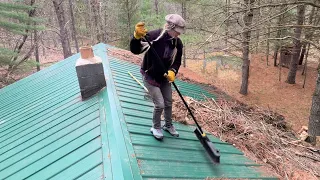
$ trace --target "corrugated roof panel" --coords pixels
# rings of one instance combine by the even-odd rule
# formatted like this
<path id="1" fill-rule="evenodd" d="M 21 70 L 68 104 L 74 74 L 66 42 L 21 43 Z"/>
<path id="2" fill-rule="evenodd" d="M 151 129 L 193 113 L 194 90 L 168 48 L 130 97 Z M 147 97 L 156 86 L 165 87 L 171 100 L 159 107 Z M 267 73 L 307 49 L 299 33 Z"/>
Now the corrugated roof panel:
<path id="1" fill-rule="evenodd" d="M 0 90 L 0 179 L 12 179 L 16 180 L 21 179 L 73 179 L 77 178 L 92 179 L 102 179 L 111 175 L 111 165 L 106 156 L 109 148 L 107 143 L 102 143 L 102 139 L 107 140 L 107 133 L 105 133 L 101 124 L 106 124 L 105 114 L 101 110 L 101 104 L 104 100 L 101 96 L 97 95 L 85 101 L 81 100 L 77 78 L 75 70 L 75 62 L 79 57 L 79 53 L 56 64 Z M 105 53 L 105 48 L 101 48 L 100 53 Z M 95 52 L 99 54 L 99 49 L 95 48 Z M 110 173 L 109 175 L 104 172 Z"/>
<path id="2" fill-rule="evenodd" d="M 104 61 L 104 70 L 106 74 L 107 80 L 107 91 L 104 91 L 102 94 L 104 102 L 103 109 L 105 109 L 106 121 L 106 130 L 108 138 L 109 150 L 108 156 L 110 156 L 110 161 L 112 165 L 112 177 L 109 177 L 109 179 L 113 178 L 118 180 L 137 179 L 137 180 L 142 179 L 138 166 L 134 151 L 127 128 L 119 101 L 116 91 L 116 88 L 111 69 L 110 68 L 110 61 L 108 56 L 108 61 Z M 106 59 L 107 53 L 106 46 L 102 44 L 97 46 L 104 50 L 103 53 L 99 55 L 102 57 L 106 57 L 102 59 Z M 104 141 L 101 142 L 104 143 Z"/>
<path id="3" fill-rule="evenodd" d="M 253 167 L 260 166 L 243 156 L 242 152 L 227 143 L 223 142 L 211 135 L 210 139 L 221 152 L 221 164 L 214 166 L 209 160 L 202 146 L 193 133 L 194 127 L 176 123 L 175 125 L 180 134 L 179 138 L 173 137 L 164 131 L 165 138 L 162 142 L 155 140 L 149 131 L 152 124 L 152 119 L 153 104 L 144 91 L 127 72 L 129 71 L 142 83 L 142 78 L 139 72 L 140 67 L 130 63 L 113 58 L 109 58 L 112 72 L 117 92 L 118 97 L 126 123 L 126 127 L 129 131 L 131 140 L 139 166 L 141 174 L 144 179 L 173 179 L 177 178 L 188 179 L 203 179 L 207 177 L 244 178 L 257 179 L 261 179 L 265 178 Z M 202 101 L 205 97 L 212 98 L 216 97 L 209 93 L 200 86 L 176 80 L 176 83 L 180 88 L 183 95 L 187 95 Z"/>
<path id="4" fill-rule="evenodd" d="M 135 77 L 141 81 L 142 77 L 139 71 L 139 66 L 132 64 L 119 60 L 115 60 L 110 62 L 111 67 L 115 70 L 113 73 L 115 81 L 117 84 L 116 88 L 120 90 L 126 89 L 130 89 L 132 93 L 133 92 L 138 92 L 143 88 L 136 83 L 132 83 L 132 79 L 129 75 L 128 77 L 128 72 L 131 72 Z M 204 100 L 206 97 L 211 98 L 215 98 L 215 96 L 214 95 L 209 93 L 204 89 L 200 86 L 181 81 L 177 79 L 175 82 L 178 87 L 184 87 L 180 89 L 180 90 L 183 94 L 198 100 Z"/>
<path id="5" fill-rule="evenodd" d="M 100 166 L 97 166 L 84 174 L 80 177 L 75 179 L 79 180 L 100 180 L 104 178 L 103 173 L 103 165 L 98 165 Z"/>
<path id="6" fill-rule="evenodd" d="M 141 160 L 139 164 L 141 165 L 142 173 L 144 178 L 174 178 L 197 179 L 203 179 L 207 177 L 217 178 L 221 177 L 234 178 L 241 178 L 245 179 L 246 178 L 250 179 L 257 178 L 261 179 L 261 175 L 253 170 L 253 168 L 245 166 L 233 165 L 227 165 L 221 164 L 213 167 L 213 165 L 209 163 L 188 163 L 181 161 L 171 161 L 149 160 Z"/>

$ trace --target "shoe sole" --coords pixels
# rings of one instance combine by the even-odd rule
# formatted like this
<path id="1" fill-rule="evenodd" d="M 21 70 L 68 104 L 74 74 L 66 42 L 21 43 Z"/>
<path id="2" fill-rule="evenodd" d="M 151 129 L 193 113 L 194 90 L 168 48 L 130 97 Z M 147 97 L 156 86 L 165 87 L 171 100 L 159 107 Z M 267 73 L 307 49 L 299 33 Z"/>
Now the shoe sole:
<path id="1" fill-rule="evenodd" d="M 171 134 L 167 129 L 163 129 L 166 131 L 171 135 L 175 137 L 179 137 L 179 134 Z"/>

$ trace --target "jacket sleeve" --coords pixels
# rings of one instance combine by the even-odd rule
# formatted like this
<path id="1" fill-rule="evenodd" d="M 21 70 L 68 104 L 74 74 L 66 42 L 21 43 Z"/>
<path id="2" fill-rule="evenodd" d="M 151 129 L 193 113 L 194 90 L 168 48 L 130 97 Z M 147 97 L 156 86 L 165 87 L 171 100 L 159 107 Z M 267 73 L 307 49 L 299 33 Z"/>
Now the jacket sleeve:
<path id="1" fill-rule="evenodd" d="M 141 48 L 142 48 L 141 44 L 141 40 L 139 39 L 135 39 L 133 35 L 132 38 L 130 42 L 130 51 L 134 54 L 140 54 L 141 52 Z"/>
<path id="2" fill-rule="evenodd" d="M 178 38 L 177 47 L 177 53 L 175 57 L 174 63 L 172 65 L 170 69 L 174 71 L 175 73 L 176 74 L 177 74 L 180 67 L 181 66 L 182 56 L 183 45 L 181 40 L 179 39 Z"/>
<path id="3" fill-rule="evenodd" d="M 143 47 L 141 43 L 142 40 L 140 39 L 135 39 L 133 35 L 132 34 L 132 38 L 130 42 L 130 51 L 134 54 L 139 54 L 143 52 L 142 49 Z M 161 29 L 157 29 L 159 30 L 154 30 L 147 33 L 146 37 L 151 41 L 155 40 L 159 35 L 161 31 Z"/>

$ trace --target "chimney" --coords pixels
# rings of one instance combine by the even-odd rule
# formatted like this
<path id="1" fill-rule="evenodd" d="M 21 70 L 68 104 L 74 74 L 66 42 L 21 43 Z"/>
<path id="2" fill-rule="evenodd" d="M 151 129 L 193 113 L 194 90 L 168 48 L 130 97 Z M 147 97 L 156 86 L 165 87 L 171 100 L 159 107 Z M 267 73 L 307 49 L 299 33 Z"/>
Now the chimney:
<path id="1" fill-rule="evenodd" d="M 80 51 L 81 57 L 77 60 L 76 65 L 76 70 L 80 88 L 81 95 L 83 100 L 87 99 L 98 92 L 103 88 L 106 86 L 106 80 L 104 74 L 103 66 L 101 58 L 94 56 L 93 50 L 92 47 L 88 46 L 83 46 L 85 47 L 80 47 Z"/>

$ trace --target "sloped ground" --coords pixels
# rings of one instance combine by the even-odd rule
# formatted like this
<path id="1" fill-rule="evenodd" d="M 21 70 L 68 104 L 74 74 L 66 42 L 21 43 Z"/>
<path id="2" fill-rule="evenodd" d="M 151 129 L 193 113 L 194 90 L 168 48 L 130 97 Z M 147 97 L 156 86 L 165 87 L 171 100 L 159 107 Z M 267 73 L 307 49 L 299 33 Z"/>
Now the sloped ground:
<path id="1" fill-rule="evenodd" d="M 242 99 L 236 96 L 236 99 L 228 95 L 211 84 L 223 85 L 233 87 L 232 84 L 238 84 L 234 81 L 230 82 L 228 76 L 222 81 L 218 83 L 211 83 L 220 81 L 216 79 L 210 82 L 210 78 L 206 78 L 186 68 L 181 67 L 179 74 L 179 78 L 197 83 L 202 83 L 209 90 L 218 95 L 218 100 L 209 99 L 204 102 L 199 102 L 188 97 L 186 98 L 197 119 L 205 129 L 223 140 L 233 144 L 240 149 L 251 159 L 264 166 L 262 171 L 268 174 L 273 174 L 283 179 L 296 179 L 315 180 L 320 177 L 320 150 L 313 147 L 307 143 L 299 140 L 286 121 L 285 117 L 262 106 L 249 106 L 240 102 Z M 182 124 L 193 124 L 193 120 L 189 117 L 186 109 L 177 94 L 174 94 L 174 110 L 173 115 L 176 119 L 180 119 Z M 109 55 L 118 57 L 136 64 L 141 64 L 141 56 L 132 55 L 129 51 L 109 49 Z M 256 79 L 249 79 L 253 82 L 249 85 L 253 88 L 259 86 L 257 81 L 268 73 L 258 69 L 253 68 L 252 76 L 254 77 L 256 73 L 260 72 L 261 76 L 257 75 Z M 253 90 L 254 97 L 263 96 L 265 93 L 257 93 Z M 280 92 L 278 97 L 277 92 L 274 98 L 270 99 L 270 102 L 280 96 L 284 96 Z M 265 99 L 268 99 L 268 93 L 275 93 L 274 91 L 270 92 L 266 91 Z M 288 104 L 282 104 L 282 107 L 290 106 L 290 101 Z M 253 102 L 248 97 L 245 102 Z M 275 102 L 281 102 L 285 100 L 282 99 Z M 276 76 L 276 71 L 271 73 Z M 262 81 L 263 84 L 269 81 Z M 233 77 L 231 79 L 235 80 L 237 78 Z M 311 82 L 306 86 L 311 86 Z M 275 86 L 270 84 L 269 87 Z M 295 90 L 292 94 L 296 93 Z"/>
<path id="2" fill-rule="evenodd" d="M 272 60 L 269 60 L 269 66 L 266 65 L 265 56 L 260 54 L 252 55 L 250 68 L 249 87 L 249 94 L 246 96 L 241 95 L 239 92 L 241 84 L 241 69 L 236 70 L 226 67 L 216 66 L 216 64 L 207 64 L 207 71 L 205 72 L 201 71 L 202 65 L 202 61 L 192 61 L 188 63 L 190 69 L 197 72 L 207 79 L 207 83 L 215 85 L 228 94 L 238 100 L 252 106 L 258 106 L 275 111 L 281 114 L 285 117 L 286 121 L 296 133 L 300 130 L 302 126 L 307 126 L 310 113 L 313 92 L 315 88 L 317 73 L 316 68 L 318 63 L 309 61 L 309 65 L 307 71 L 307 75 L 305 88 L 302 88 L 304 77 L 301 75 L 303 66 L 299 66 L 296 78 L 296 84 L 291 84 L 285 83 L 288 72 L 288 68 L 281 68 L 281 79 L 279 82 L 279 67 L 274 67 Z M 217 69 L 217 71 L 212 72 L 212 69 Z"/>

